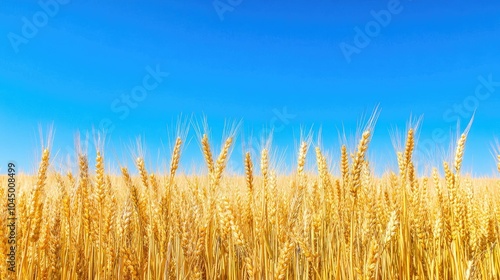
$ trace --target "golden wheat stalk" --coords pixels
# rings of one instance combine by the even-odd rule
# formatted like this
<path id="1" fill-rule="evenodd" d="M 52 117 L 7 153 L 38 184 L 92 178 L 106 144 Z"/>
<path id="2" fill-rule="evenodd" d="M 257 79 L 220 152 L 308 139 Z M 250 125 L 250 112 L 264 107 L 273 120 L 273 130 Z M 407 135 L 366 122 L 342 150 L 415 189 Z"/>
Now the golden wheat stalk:
<path id="1" fill-rule="evenodd" d="M 358 195 L 358 192 L 360 188 L 361 180 L 361 174 L 362 168 L 365 158 L 366 150 L 367 150 L 370 137 L 370 131 L 365 131 L 362 135 L 362 137 L 359 143 L 357 152 L 354 159 L 353 164 L 351 176 L 351 192 L 352 196 L 356 199 Z"/>
<path id="2" fill-rule="evenodd" d="M 214 172 L 214 165 L 212 153 L 210 147 L 209 141 L 208 140 L 208 136 L 205 134 L 204 133 L 202 140 L 202 147 L 203 153 L 205 160 L 209 173 L 209 174 L 213 174 Z"/>
<path id="3" fill-rule="evenodd" d="M 179 165 L 182 141 L 180 137 L 179 136 L 176 140 L 174 148 L 170 165 L 170 180 L 174 180 L 172 179 L 174 178 Z"/>

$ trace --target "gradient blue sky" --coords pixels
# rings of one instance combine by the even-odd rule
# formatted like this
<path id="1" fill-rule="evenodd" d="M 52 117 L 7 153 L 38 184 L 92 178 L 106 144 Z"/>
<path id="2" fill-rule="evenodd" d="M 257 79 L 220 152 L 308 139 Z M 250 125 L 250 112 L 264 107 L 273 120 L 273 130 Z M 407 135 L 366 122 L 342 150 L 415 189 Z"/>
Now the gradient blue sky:
<path id="1" fill-rule="evenodd" d="M 0 139 L 1 173 L 10 159 L 16 161 L 25 172 L 32 172 L 40 149 L 38 127 L 53 124 L 56 131 L 53 146 L 55 161 L 62 160 L 71 149 L 76 131 L 89 131 L 105 120 L 112 122 L 114 129 L 107 139 L 108 157 L 118 159 L 129 155 L 124 150 L 140 135 L 149 151 L 151 169 L 169 157 L 168 137 L 175 134 L 175 123 L 180 114 L 200 119 L 204 115 L 208 118 L 214 143 L 219 146 L 225 120 L 243 120 L 241 140 L 252 134 L 257 137 L 266 129 L 275 126 L 274 146 L 286 151 L 287 157 L 294 154 L 301 128 L 317 130 L 322 127 L 324 145 L 337 160 L 339 146 L 338 133 L 344 126 L 349 135 L 355 133 L 357 122 L 379 104 L 380 112 L 369 156 L 380 171 L 395 165 L 390 133 L 394 128 L 405 129 L 410 116 L 423 116 L 419 142 L 433 148 L 420 150 L 439 156 L 435 146 L 447 150 L 452 136 L 456 137 L 456 121 L 460 120 L 462 129 L 477 108 L 465 156 L 464 171 L 479 175 L 491 175 L 495 166 L 491 145 L 500 132 L 500 1 L 358 1 L 274 1 L 236 0 L 215 2 L 219 8 L 230 7 L 221 18 L 211 0 L 193 1 L 60 1 L 53 13 L 44 11 L 40 3 L 55 2 L 46 0 L 36 1 L 4 0 L 0 5 Z M 395 6 L 390 22 L 371 32 L 370 42 L 346 59 L 341 49 L 346 43 L 354 47 L 357 31 L 373 25 L 374 14 Z M 148 67 L 170 74 L 149 90 L 143 101 L 124 106 L 123 97 L 128 95 L 148 77 Z M 188 166 L 201 154 L 192 129 L 183 165 Z M 241 144 L 238 140 L 231 164 L 240 171 Z M 285 111 L 294 116 L 283 123 L 276 113 Z M 35 20 L 35 32 L 26 27 Z M 146 80 L 150 87 L 156 80 Z M 131 109 L 125 117 L 124 108 Z M 431 141 L 433 134 L 439 141 Z"/>

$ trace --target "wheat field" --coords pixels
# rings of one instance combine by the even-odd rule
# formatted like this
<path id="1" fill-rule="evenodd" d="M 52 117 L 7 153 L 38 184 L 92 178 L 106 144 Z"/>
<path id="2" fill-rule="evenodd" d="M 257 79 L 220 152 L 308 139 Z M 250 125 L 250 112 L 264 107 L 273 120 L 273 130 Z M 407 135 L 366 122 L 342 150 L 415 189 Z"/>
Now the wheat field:
<path id="1" fill-rule="evenodd" d="M 195 175 L 177 174 L 184 139 L 178 137 L 171 155 L 169 172 L 162 174 L 151 173 L 146 169 L 144 157 L 135 159 L 137 171 L 121 167 L 121 175 L 107 173 L 102 150 L 93 155 L 81 153 L 78 158 L 78 173 L 62 173 L 50 166 L 51 150 L 44 148 L 37 175 L 18 175 L 16 273 L 9 272 L 5 260 L 0 263 L 0 279 L 144 279 L 500 279 L 499 221 L 500 217 L 500 178 L 476 179 L 461 175 L 461 165 L 467 137 L 465 132 L 458 141 L 454 161 L 436 167 L 430 177 L 418 177 L 412 156 L 415 144 L 414 129 L 407 132 L 404 148 L 397 152 L 399 170 L 380 176 L 375 176 L 366 156 L 371 137 L 369 129 L 363 133 L 356 147 L 340 146 L 339 175 L 335 176 L 322 149 L 306 143 L 301 144 L 292 174 L 279 174 L 271 167 L 269 151 L 263 148 L 259 158 L 252 158 L 248 152 L 241 163 L 246 172 L 240 176 L 224 173 L 234 138 L 228 137 L 220 151 L 214 151 L 206 134 L 199 140 L 207 174 Z M 2 211 L 0 222 L 0 252 L 8 252 L 6 211 Z M 308 152 L 316 157 L 316 170 L 305 169 Z M 2 176 L 0 192 L 6 198 L 7 180 Z M 89 158 L 95 159 L 95 166 L 89 166 Z M 444 176 L 439 175 L 438 168 L 444 168 Z M 497 167 L 500 173 L 500 154 Z"/>

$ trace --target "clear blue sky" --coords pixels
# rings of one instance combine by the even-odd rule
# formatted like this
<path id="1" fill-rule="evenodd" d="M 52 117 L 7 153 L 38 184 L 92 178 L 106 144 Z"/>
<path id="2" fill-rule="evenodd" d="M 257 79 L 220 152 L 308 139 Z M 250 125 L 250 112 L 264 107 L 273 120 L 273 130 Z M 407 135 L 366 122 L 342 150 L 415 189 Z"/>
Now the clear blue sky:
<path id="1" fill-rule="evenodd" d="M 168 135 L 176 134 L 173 125 L 180 114 L 200 118 L 205 114 L 211 126 L 214 144 L 219 145 L 225 120 L 243 120 L 241 139 L 260 135 L 265 128 L 275 127 L 274 146 L 288 149 L 284 153 L 290 156 L 295 152 L 301 128 L 317 130 L 322 126 L 324 146 L 337 158 L 339 146 L 338 131 L 344 127 L 349 134 L 353 134 L 360 119 L 378 105 L 381 110 L 370 152 L 371 160 L 382 170 L 395 165 L 390 133 L 396 127 L 403 131 L 411 116 L 423 116 L 420 132 L 421 153 L 435 154 L 436 145 L 445 150 L 456 133 L 456 121 L 460 120 L 462 129 L 477 108 L 466 152 L 464 170 L 477 175 L 490 175 L 495 167 L 490 147 L 500 130 L 500 1 L 456 1 L 450 2 L 423 0 L 357 1 L 258 1 L 254 0 L 150 1 L 32 1 L 6 0 L 0 3 L 0 154 L 0 173 L 9 160 L 15 160 L 25 172 L 32 172 L 40 147 L 38 129 L 53 123 L 56 131 L 52 150 L 58 162 L 69 152 L 76 131 L 86 132 L 101 125 L 114 128 L 108 137 L 107 149 L 109 158 L 127 157 L 125 150 L 140 135 L 149 151 L 151 168 L 168 157 Z M 185 167 L 200 155 L 198 145 L 193 140 L 186 150 Z M 237 169 L 242 145 L 238 141 L 232 163 Z M 191 129 L 190 138 L 197 136 Z"/>

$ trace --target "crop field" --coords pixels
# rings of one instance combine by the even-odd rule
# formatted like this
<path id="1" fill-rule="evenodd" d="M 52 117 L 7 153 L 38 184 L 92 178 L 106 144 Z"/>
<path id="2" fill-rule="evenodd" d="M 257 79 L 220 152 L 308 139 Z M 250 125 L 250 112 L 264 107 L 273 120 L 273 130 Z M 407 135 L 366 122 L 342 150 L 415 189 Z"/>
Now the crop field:
<path id="1" fill-rule="evenodd" d="M 462 160 L 466 144 L 467 132 L 457 142 L 453 162 L 444 161 L 427 177 L 419 176 L 413 158 L 415 139 L 414 130 L 408 129 L 403 147 L 397 154 L 399 169 L 377 177 L 366 155 L 371 139 L 370 129 L 363 132 L 355 147 L 339 146 L 340 159 L 334 170 L 325 152 L 304 140 L 300 146 L 295 162 L 285 163 L 295 170 L 290 174 L 280 174 L 270 163 L 270 151 L 262 149 L 257 159 L 248 152 L 241 163 L 245 170 L 243 175 L 229 175 L 225 170 L 234 139 L 230 136 L 217 152 L 205 134 L 198 139 L 204 159 L 205 174 L 189 175 L 178 172 L 183 142 L 182 137 L 178 137 L 171 154 L 169 172 L 159 174 L 148 171 L 143 157 L 135 159 L 136 171 L 121 167 L 121 175 L 107 172 L 105 152 L 78 155 L 78 172 L 60 172 L 51 165 L 52 151 L 44 147 L 37 174 L 16 174 L 17 193 L 16 204 L 16 257 L 15 272 L 11 272 L 7 261 L 0 262 L 0 279 L 145 279 L 451 279 L 500 279 L 500 177 L 477 178 L 461 175 Z M 0 222 L 0 252 L 9 252 L 7 211 L 2 210 Z M 3 175 L 0 182 L 1 198 L 7 198 L 9 176 Z M 306 165 L 314 155 L 316 170 L 310 170 Z M 500 154 L 497 168 L 500 173 Z"/>

